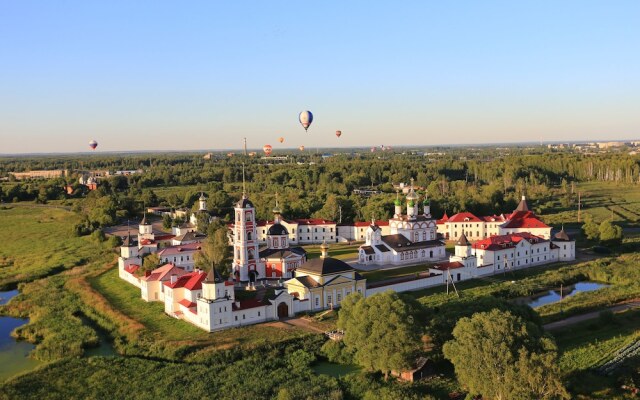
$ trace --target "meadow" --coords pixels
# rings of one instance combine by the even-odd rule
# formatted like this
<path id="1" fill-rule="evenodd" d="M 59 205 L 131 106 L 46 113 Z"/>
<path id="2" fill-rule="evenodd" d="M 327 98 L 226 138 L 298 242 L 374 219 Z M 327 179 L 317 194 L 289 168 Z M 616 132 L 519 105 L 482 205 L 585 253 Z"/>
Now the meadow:
<path id="1" fill-rule="evenodd" d="M 87 237 L 77 237 L 72 234 L 72 226 L 81 219 L 77 214 L 57 207 L 47 207 L 27 205 L 23 204 L 17 205 L 8 205 L 0 206 L 0 222 L 2 226 L 9 227 L 7 237 L 0 246 L 0 290 L 16 289 L 18 283 L 31 281 L 61 272 L 86 263 L 104 250 L 99 244 L 94 243 Z"/>

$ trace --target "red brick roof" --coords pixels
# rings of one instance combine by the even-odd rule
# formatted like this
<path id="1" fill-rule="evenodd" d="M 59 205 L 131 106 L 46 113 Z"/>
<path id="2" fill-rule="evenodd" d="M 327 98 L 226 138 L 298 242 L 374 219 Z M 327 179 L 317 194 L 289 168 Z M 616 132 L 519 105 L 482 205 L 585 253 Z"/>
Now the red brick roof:
<path id="1" fill-rule="evenodd" d="M 535 235 L 526 232 L 518 233 L 504 235 L 498 235 L 477 241 L 471 246 L 475 249 L 488 250 L 494 251 L 512 247 L 523 240 L 527 240 L 532 243 L 546 242 L 547 240 Z"/>
<path id="2" fill-rule="evenodd" d="M 192 242 L 194 243 L 183 244 L 185 245 L 170 246 L 165 248 L 158 252 L 158 256 L 172 255 L 179 254 L 185 252 L 191 252 L 201 250 L 202 243 L 198 242 Z"/>
<path id="3" fill-rule="evenodd" d="M 436 220 L 436 222 L 438 225 L 443 224 L 449 220 L 449 218 L 446 211 L 441 219 Z"/>
<path id="4" fill-rule="evenodd" d="M 484 216 L 480 217 L 483 221 L 488 222 L 503 222 L 507 219 L 503 216 L 505 215 L 492 215 L 490 216 Z"/>
<path id="5" fill-rule="evenodd" d="M 160 281 L 169 280 L 171 275 L 175 274 L 179 276 L 184 275 L 188 273 L 182 268 L 176 266 L 171 263 L 168 263 L 152 271 L 150 275 L 142 278 L 143 280 L 148 281 Z"/>
<path id="6" fill-rule="evenodd" d="M 259 307 L 267 305 L 261 301 L 254 298 L 255 299 L 250 299 L 239 301 L 240 305 L 241 306 L 237 307 L 235 302 L 233 305 L 233 310 L 242 310 Z"/>
<path id="7" fill-rule="evenodd" d="M 127 272 L 131 274 L 133 274 L 141 267 L 138 265 L 132 264 L 130 265 L 125 267 L 124 270 Z"/>
<path id="8" fill-rule="evenodd" d="M 440 271 L 445 271 L 451 269 L 463 268 L 464 266 L 462 263 L 458 262 L 442 262 L 444 263 L 440 263 L 433 267 L 435 269 L 442 270 Z"/>
<path id="9" fill-rule="evenodd" d="M 542 222 L 533 212 L 529 211 L 516 211 L 509 216 L 507 222 L 503 226 L 503 228 L 549 228 L 549 226 Z"/>
<path id="10" fill-rule="evenodd" d="M 198 290 L 202 289 L 202 283 L 206 278 L 207 274 L 202 271 L 195 271 L 178 277 L 176 281 L 172 283 L 169 281 L 164 282 L 164 285 L 173 289 L 182 287 L 189 290 Z"/>
<path id="11" fill-rule="evenodd" d="M 482 220 L 473 214 L 469 212 L 462 212 L 454 215 L 449 218 L 448 222 L 482 222 Z"/>
<path id="12" fill-rule="evenodd" d="M 188 308 L 196 307 L 196 303 L 194 302 L 190 302 L 187 298 L 183 299 L 178 302 L 179 304 Z"/>

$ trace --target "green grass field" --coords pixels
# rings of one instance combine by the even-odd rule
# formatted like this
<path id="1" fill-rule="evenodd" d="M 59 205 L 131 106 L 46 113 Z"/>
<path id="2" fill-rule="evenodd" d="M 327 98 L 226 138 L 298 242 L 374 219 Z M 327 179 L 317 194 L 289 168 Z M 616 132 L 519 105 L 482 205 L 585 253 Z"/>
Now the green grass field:
<path id="1" fill-rule="evenodd" d="M 344 260 L 347 259 L 353 259 L 358 257 L 358 247 L 363 243 L 352 244 L 334 243 L 330 243 L 329 246 L 329 256 L 333 258 Z M 307 259 L 312 259 L 320 257 L 321 252 L 320 249 L 320 245 L 305 245 L 301 246 L 307 251 Z"/>
<path id="2" fill-rule="evenodd" d="M 417 273 L 427 272 L 431 264 L 422 264 L 418 265 L 404 267 L 392 269 L 369 271 L 360 271 L 359 273 L 366 278 L 369 283 L 381 281 L 389 279 L 404 277 L 412 275 L 415 276 L 416 272 Z"/>
<path id="3" fill-rule="evenodd" d="M 581 191 L 582 215 L 582 222 L 584 222 L 584 214 L 590 214 L 597 223 L 612 217 L 614 222 L 624 226 L 635 227 L 640 226 L 640 189 L 639 185 L 619 184 L 608 182 L 584 182 L 576 185 L 576 190 Z M 554 206 L 555 210 L 543 214 L 542 218 L 546 223 L 558 226 L 562 224 L 573 226 L 577 226 L 578 217 L 577 204 L 567 208 L 561 206 L 558 200 Z"/>
<path id="4" fill-rule="evenodd" d="M 57 208 L 26 206 L 0 206 L 0 222 L 2 226 L 9 227 L 6 233 L 7 236 L 0 247 L 0 290 L 16 287 L 17 283 L 30 281 L 66 270 L 86 263 L 98 253 L 104 250 L 100 245 L 92 242 L 87 238 L 76 237 L 72 235 L 72 228 L 79 218 L 75 213 Z"/>
<path id="5" fill-rule="evenodd" d="M 204 331 L 187 322 L 170 317 L 164 313 L 164 304 L 157 302 L 145 302 L 141 297 L 139 289 L 119 278 L 115 268 L 90 280 L 91 285 L 100 293 L 116 308 L 126 315 L 141 323 L 156 340 L 183 342 L 198 346 L 229 347 L 239 345 L 252 346 L 272 342 L 278 342 L 295 337 L 304 336 L 306 333 L 296 329 L 282 329 L 262 324 L 210 333 Z"/>

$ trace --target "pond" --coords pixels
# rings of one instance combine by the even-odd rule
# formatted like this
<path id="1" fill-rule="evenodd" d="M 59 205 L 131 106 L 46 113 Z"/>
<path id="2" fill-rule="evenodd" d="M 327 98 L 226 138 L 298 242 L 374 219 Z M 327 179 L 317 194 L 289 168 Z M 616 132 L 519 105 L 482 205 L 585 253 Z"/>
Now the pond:
<path id="1" fill-rule="evenodd" d="M 361 369 L 361 367 L 354 365 L 347 365 L 329 362 L 330 361 L 319 361 L 312 366 L 313 371 L 318 375 L 322 374 L 331 376 L 336 378 L 350 374 L 359 372 Z"/>
<path id="2" fill-rule="evenodd" d="M 532 296 L 519 298 L 514 301 L 516 304 L 527 305 L 533 308 L 536 308 L 548 304 L 555 303 L 561 299 L 561 288 L 555 289 Z M 595 282 L 580 282 L 573 285 L 568 285 L 562 289 L 562 298 L 570 297 L 578 293 L 598 290 L 610 286 L 606 284 Z"/>
<path id="3" fill-rule="evenodd" d="M 24 319 L 8 317 L 0 317 L 0 382 L 18 373 L 30 370 L 42 363 L 27 356 L 34 349 L 35 345 L 22 341 L 16 341 L 10 334 L 16 328 L 28 323 L 28 319 Z M 0 305 L 6 304 L 10 299 L 18 294 L 18 290 L 0 292 Z"/>

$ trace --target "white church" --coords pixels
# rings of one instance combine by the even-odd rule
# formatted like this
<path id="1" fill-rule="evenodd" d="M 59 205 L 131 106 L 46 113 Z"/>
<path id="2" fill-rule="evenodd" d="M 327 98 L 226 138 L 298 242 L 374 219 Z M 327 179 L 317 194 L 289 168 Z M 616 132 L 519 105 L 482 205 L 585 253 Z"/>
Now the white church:
<path id="1" fill-rule="evenodd" d="M 392 264 L 399 265 L 438 261 L 446 258 L 445 243 L 438 239 L 436 219 L 431 217 L 429 199 L 425 196 L 422 202 L 423 208 L 421 215 L 419 208 L 419 196 L 414 192 L 412 179 L 411 187 L 406 197 L 406 214 L 404 214 L 401 200 L 397 197 L 395 201 L 395 208 L 393 218 L 389 219 L 390 235 L 382 235 L 382 230 L 373 220 L 366 232 L 365 244 L 359 247 L 358 254 L 358 262 L 363 265 L 376 264 Z"/>

